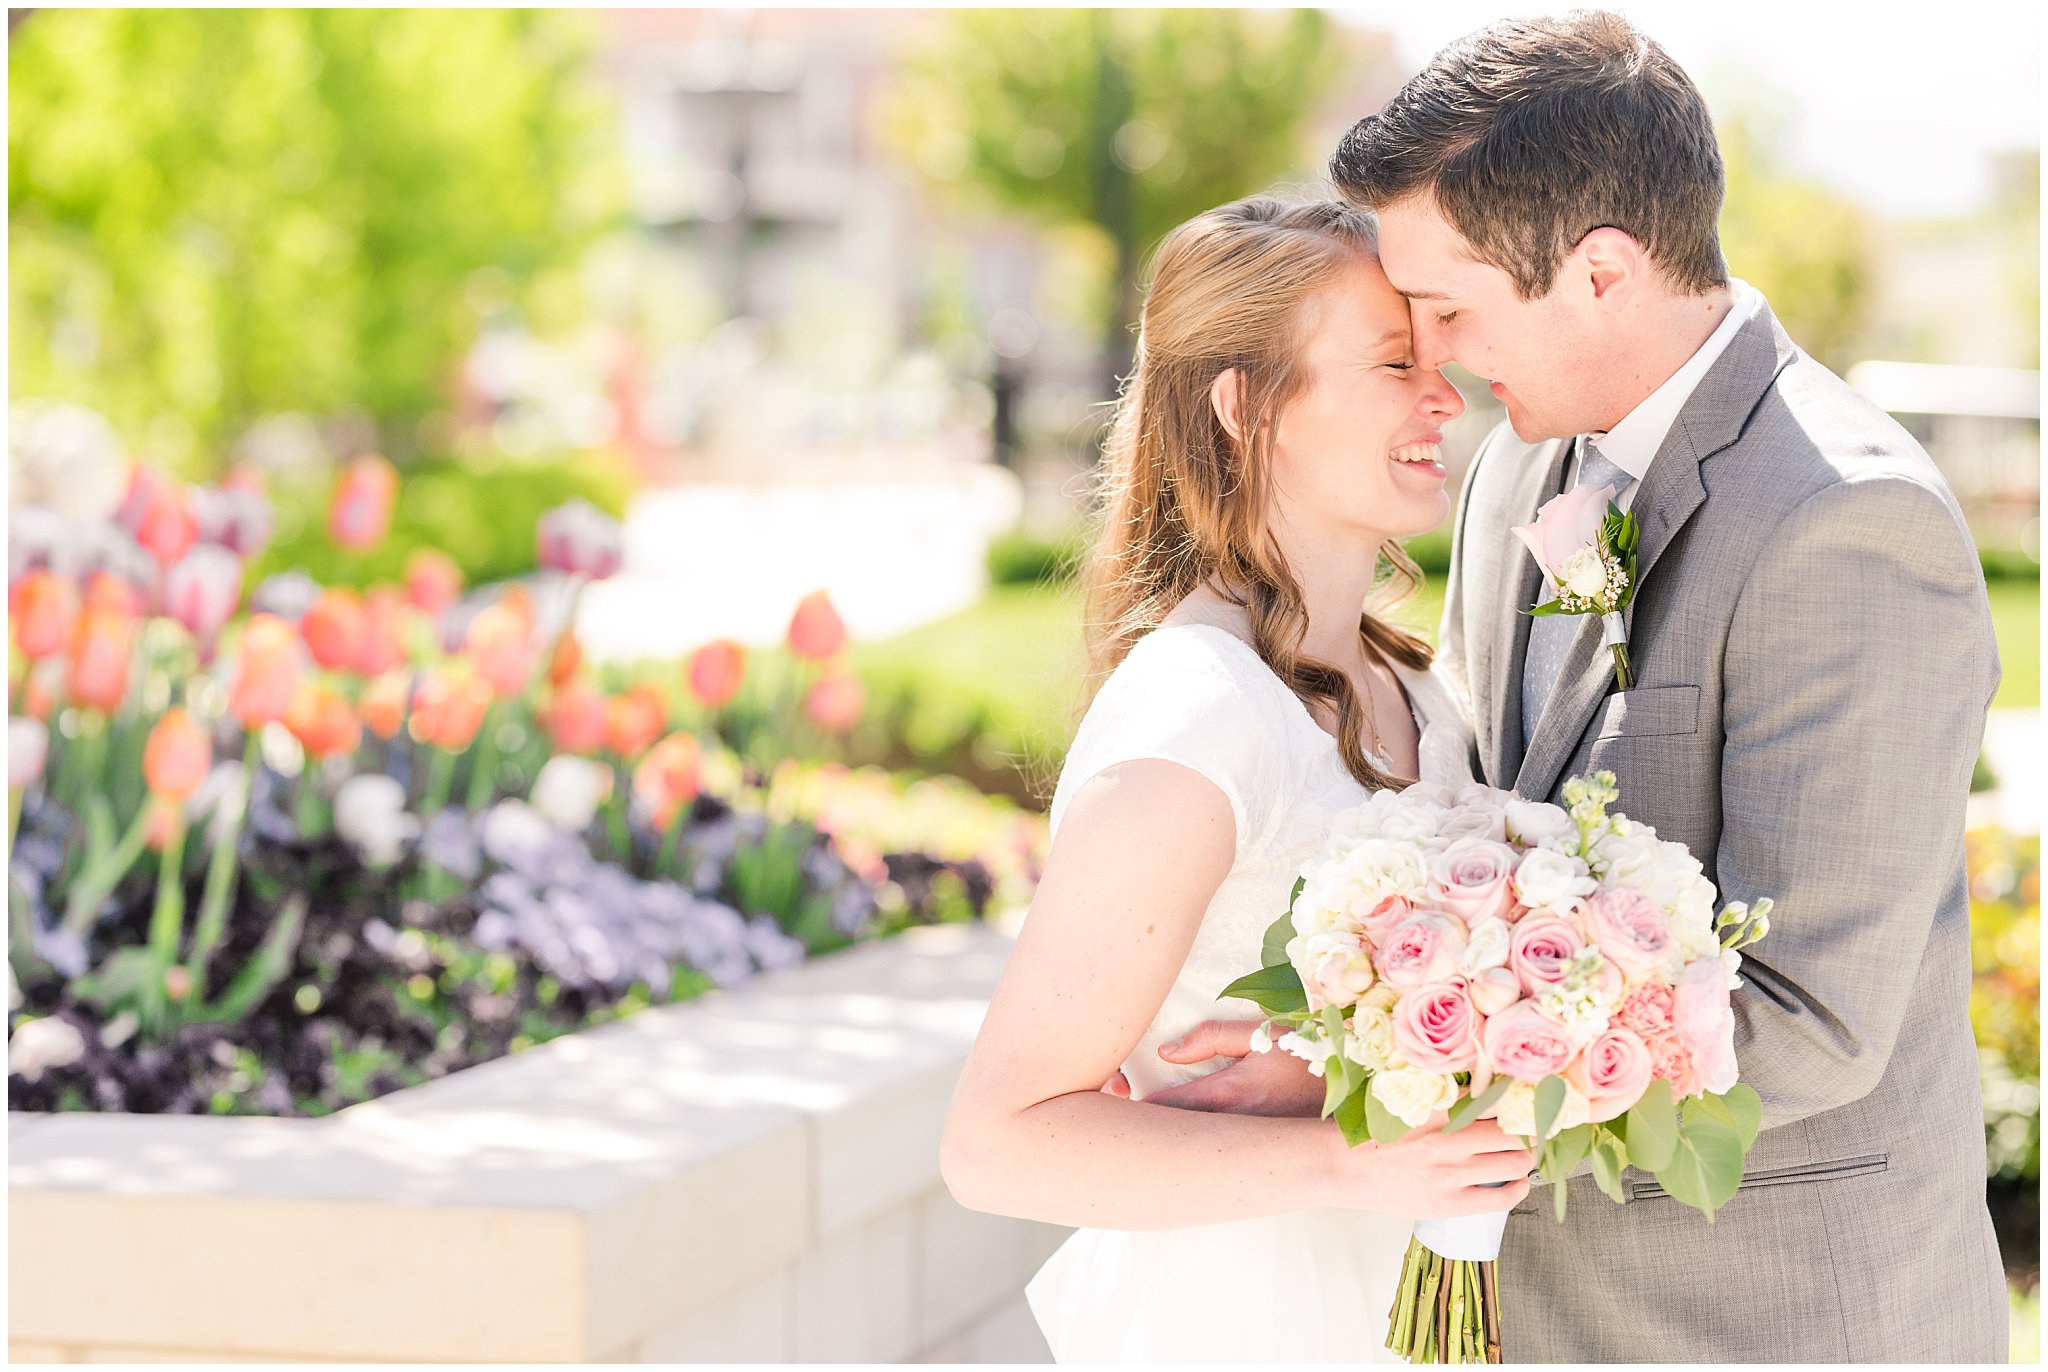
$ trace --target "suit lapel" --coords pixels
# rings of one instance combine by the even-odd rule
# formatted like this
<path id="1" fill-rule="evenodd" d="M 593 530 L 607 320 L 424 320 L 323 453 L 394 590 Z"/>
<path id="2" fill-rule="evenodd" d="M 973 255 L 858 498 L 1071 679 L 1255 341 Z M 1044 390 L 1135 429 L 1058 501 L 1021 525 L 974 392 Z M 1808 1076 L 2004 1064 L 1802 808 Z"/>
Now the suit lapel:
<path id="1" fill-rule="evenodd" d="M 1495 609 L 1492 632 L 1485 637 L 1474 675 L 1474 699 L 1479 705 L 1478 743 L 1485 773 L 1492 784 L 1506 786 L 1521 764 L 1523 733 L 1521 721 L 1521 683 L 1531 620 L 1521 611 L 1536 605 L 1542 571 L 1510 529 L 1533 521 L 1538 507 L 1560 490 L 1572 442 L 1558 440 L 1532 454 L 1512 471 L 1501 499 L 1505 517 L 1499 524 L 1499 541 L 1492 550 L 1494 575 L 1485 588 Z"/>
<path id="2" fill-rule="evenodd" d="M 1638 554 L 1637 597 L 1624 612 L 1624 623 L 1632 631 L 1641 588 L 1677 536 L 1707 497 L 1700 463 L 1735 441 L 1760 398 L 1797 352 L 1765 304 L 1738 333 L 1702 379 L 1663 442 L 1630 506 L 1642 530 Z M 1575 751 L 1587 725 L 1614 683 L 1613 656 L 1602 644 L 1598 616 L 1581 616 L 1560 676 L 1529 739 L 1528 755 L 1519 759 L 1513 789 L 1524 797 L 1547 798 Z M 1640 678 L 1641 656 L 1631 653 Z"/>

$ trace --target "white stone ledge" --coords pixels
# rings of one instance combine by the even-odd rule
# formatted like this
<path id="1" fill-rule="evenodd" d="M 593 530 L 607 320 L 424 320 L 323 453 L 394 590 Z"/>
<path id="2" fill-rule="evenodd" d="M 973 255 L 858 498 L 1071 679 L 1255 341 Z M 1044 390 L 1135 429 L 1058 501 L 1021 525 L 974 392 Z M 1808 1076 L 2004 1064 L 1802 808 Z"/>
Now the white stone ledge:
<path id="1" fill-rule="evenodd" d="M 973 1345 L 990 1319 L 1009 1330 L 1000 1347 L 1016 1352 L 1016 1294 L 1061 1230 L 967 1213 L 946 1197 L 937 1172 L 937 1139 L 947 1102 L 1011 943 L 1002 932 L 968 925 L 921 929 L 824 958 L 739 991 L 649 1011 L 316 1120 L 75 1114 L 9 1117 L 10 1354 L 16 1360 L 266 1359 L 476 1361 L 896 1361 Z"/>

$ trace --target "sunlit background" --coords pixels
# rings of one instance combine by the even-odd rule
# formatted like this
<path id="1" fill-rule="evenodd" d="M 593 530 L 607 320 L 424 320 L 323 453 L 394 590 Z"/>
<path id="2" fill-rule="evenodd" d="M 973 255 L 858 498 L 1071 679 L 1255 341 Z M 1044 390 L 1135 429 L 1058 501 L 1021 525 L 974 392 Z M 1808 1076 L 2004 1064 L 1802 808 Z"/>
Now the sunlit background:
<path id="1" fill-rule="evenodd" d="M 320 1116 L 555 1037 L 923 924 L 1002 919 L 1027 903 L 1044 847 L 1043 802 L 1081 698 L 1076 565 L 1104 408 L 1128 359 L 1145 253 L 1170 226 L 1209 206 L 1275 185 L 1312 190 L 1338 134 L 1397 90 L 1437 46 L 1505 11 L 1466 2 L 1326 11 L 9 11 L 10 1108 L 16 1110 Z M 1972 796 L 1970 854 L 1991 1196 L 2012 1283 L 2016 1362 L 2038 1351 L 2039 22 L 1998 5 L 1915 10 L 1670 2 L 1623 7 L 1696 75 L 1714 109 L 1729 173 L 1724 249 L 1801 344 L 1898 417 L 1933 453 L 1971 517 L 1987 575 L 2005 671 Z M 1404 614 L 1434 633 L 1448 542 L 1429 535 L 1412 547 L 1431 583 Z M 1455 476 L 1498 415 L 1481 385 L 1450 437 Z"/>

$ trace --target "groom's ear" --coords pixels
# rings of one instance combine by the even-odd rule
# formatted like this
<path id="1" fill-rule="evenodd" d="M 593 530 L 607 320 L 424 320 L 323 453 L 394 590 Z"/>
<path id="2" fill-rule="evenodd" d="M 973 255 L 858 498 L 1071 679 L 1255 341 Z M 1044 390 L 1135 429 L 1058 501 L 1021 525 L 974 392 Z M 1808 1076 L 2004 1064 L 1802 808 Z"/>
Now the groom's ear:
<path id="1" fill-rule="evenodd" d="M 1641 246 L 1632 236 L 1617 228 L 1601 227 L 1588 232 L 1574 251 L 1578 269 L 1594 301 L 1603 307 L 1614 309 L 1625 305 L 1643 282 L 1649 270 L 1649 262 Z"/>
<path id="2" fill-rule="evenodd" d="M 1241 444 L 1244 439 L 1242 416 L 1242 404 L 1243 374 L 1235 368 L 1227 368 L 1218 374 L 1212 383 L 1210 394 L 1212 407 L 1219 421 L 1233 440 Z"/>

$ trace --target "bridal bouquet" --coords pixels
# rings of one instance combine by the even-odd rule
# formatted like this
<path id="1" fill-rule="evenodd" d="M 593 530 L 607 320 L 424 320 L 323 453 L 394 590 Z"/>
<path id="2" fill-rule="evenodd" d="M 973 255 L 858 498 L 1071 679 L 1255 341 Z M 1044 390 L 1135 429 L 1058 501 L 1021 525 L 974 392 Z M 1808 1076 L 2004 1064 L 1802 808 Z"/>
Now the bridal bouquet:
<path id="1" fill-rule="evenodd" d="M 1618 796 L 1611 772 L 1566 782 L 1566 809 L 1479 786 L 1383 791 L 1336 818 L 1329 841 L 1296 882 L 1289 910 L 1266 933 L 1262 968 L 1224 990 L 1267 1011 L 1253 1046 L 1297 1054 L 1327 1083 L 1324 1107 L 1351 1143 L 1390 1141 L 1445 1111 L 1451 1131 L 1488 1117 L 1535 1148 L 1562 1221 L 1568 1176 L 1585 1161 L 1604 1194 L 1621 1203 L 1624 1164 L 1652 1173 L 1670 1195 L 1708 1217 L 1734 1195 L 1762 1116 L 1757 1093 L 1737 1081 L 1730 996 L 1743 947 L 1767 933 L 1769 900 L 1715 910 L 1717 891 L 1687 849 L 1607 808 Z M 1497 1214 L 1418 1223 L 1391 1315 L 1388 1346 L 1412 1362 L 1499 1361 L 1498 1303 L 1492 1268 L 1506 1216 Z"/>

